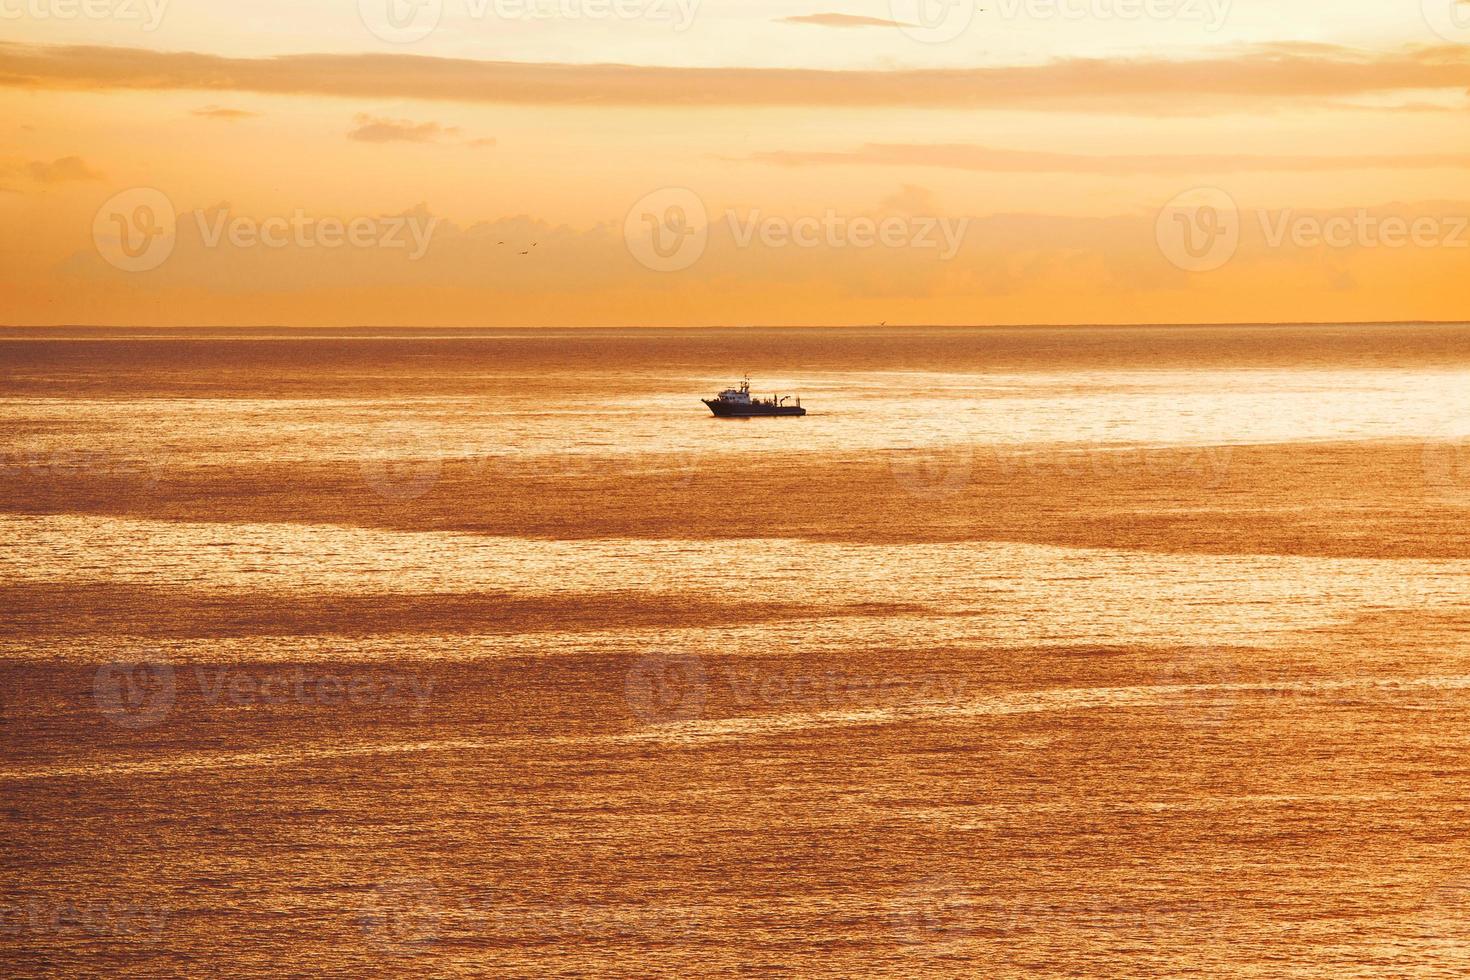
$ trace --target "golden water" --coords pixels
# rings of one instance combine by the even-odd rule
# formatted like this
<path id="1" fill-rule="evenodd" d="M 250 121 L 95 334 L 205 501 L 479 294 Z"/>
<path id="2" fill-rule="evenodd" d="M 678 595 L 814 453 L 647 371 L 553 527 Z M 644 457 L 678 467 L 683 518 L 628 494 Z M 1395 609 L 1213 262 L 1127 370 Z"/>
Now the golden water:
<path id="1" fill-rule="evenodd" d="M 10 331 L 0 338 L 0 501 L 1 798 L 0 948 L 18 973 L 144 970 L 185 974 L 663 975 L 934 976 L 1453 976 L 1470 969 L 1470 631 L 1470 330 L 1397 326 L 1082 330 L 469 332 L 427 335 Z M 806 419 L 714 420 L 697 401 L 748 371 L 757 390 L 800 393 Z"/>

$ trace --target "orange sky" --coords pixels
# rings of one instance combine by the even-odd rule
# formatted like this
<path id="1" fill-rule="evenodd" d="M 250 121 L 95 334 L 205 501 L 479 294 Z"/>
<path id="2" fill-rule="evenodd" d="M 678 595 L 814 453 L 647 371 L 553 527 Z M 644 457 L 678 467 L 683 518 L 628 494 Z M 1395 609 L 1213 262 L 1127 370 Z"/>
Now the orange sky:
<path id="1" fill-rule="evenodd" d="M 882 0 L 857 6 L 723 0 L 376 0 L 324 3 L 134 0 L 0 0 L 7 41 L 0 43 L 0 249 L 0 322 L 19 324 L 545 325 L 761 323 L 1023 323 L 1462 319 L 1470 308 L 1470 194 L 1463 189 L 1470 158 L 1470 2 L 1447 0 L 1286 7 L 1266 0 L 996 0 L 971 9 L 958 0 Z"/>

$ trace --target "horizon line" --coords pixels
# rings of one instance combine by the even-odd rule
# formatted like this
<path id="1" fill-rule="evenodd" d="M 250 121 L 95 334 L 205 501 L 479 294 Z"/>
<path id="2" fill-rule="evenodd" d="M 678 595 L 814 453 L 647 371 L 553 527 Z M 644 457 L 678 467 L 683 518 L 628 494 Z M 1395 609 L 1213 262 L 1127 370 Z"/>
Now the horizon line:
<path id="1" fill-rule="evenodd" d="M 774 323 L 657 325 L 647 324 L 570 324 L 533 326 L 459 325 L 406 326 L 365 324 L 345 325 L 294 325 L 272 324 L 212 325 L 0 324 L 0 331 L 197 331 L 235 332 L 261 330 L 313 332 L 368 331 L 428 332 L 509 331 L 534 332 L 564 330 L 804 330 L 871 329 L 898 330 L 922 329 L 985 330 L 1023 329 L 1187 329 L 1212 328 L 1470 326 L 1470 319 L 1452 320 L 1406 319 L 1402 320 L 1322 321 L 1231 321 L 1066 323 L 1059 322 L 950 324 L 942 323 L 885 323 L 781 324 Z"/>

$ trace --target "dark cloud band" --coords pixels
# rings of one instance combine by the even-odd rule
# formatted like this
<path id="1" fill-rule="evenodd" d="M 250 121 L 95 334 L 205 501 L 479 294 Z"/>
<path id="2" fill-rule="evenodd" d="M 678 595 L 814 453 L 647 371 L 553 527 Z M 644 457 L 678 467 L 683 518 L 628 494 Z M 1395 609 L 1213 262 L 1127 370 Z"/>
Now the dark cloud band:
<path id="1" fill-rule="evenodd" d="M 1290 44 L 1249 47 L 1229 56 L 1190 60 L 1130 59 L 1073 59 L 1028 66 L 874 71 L 744 68 L 697 68 L 583 64 L 490 62 L 394 54 L 313 54 L 254 59 L 112 47 L 70 47 L 0 44 L 0 85 L 50 89 L 227 91 L 357 98 L 391 98 L 520 105 L 909 107 L 1111 111 L 1138 115 L 1237 110 L 1247 101 L 1331 100 L 1383 92 L 1470 89 L 1470 47 L 1446 46 L 1370 52 L 1327 45 Z"/>

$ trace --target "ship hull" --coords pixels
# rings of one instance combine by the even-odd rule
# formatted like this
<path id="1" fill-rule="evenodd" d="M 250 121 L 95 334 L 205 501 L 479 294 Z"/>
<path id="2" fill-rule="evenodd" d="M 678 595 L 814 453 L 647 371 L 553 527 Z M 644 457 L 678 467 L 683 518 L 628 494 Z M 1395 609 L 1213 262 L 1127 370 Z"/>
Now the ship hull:
<path id="1" fill-rule="evenodd" d="M 755 404 L 748 405 L 723 403 L 717 400 L 701 399 L 707 405 L 715 416 L 727 418 L 774 417 L 799 417 L 806 415 L 806 410 L 799 406 L 775 406 Z"/>

